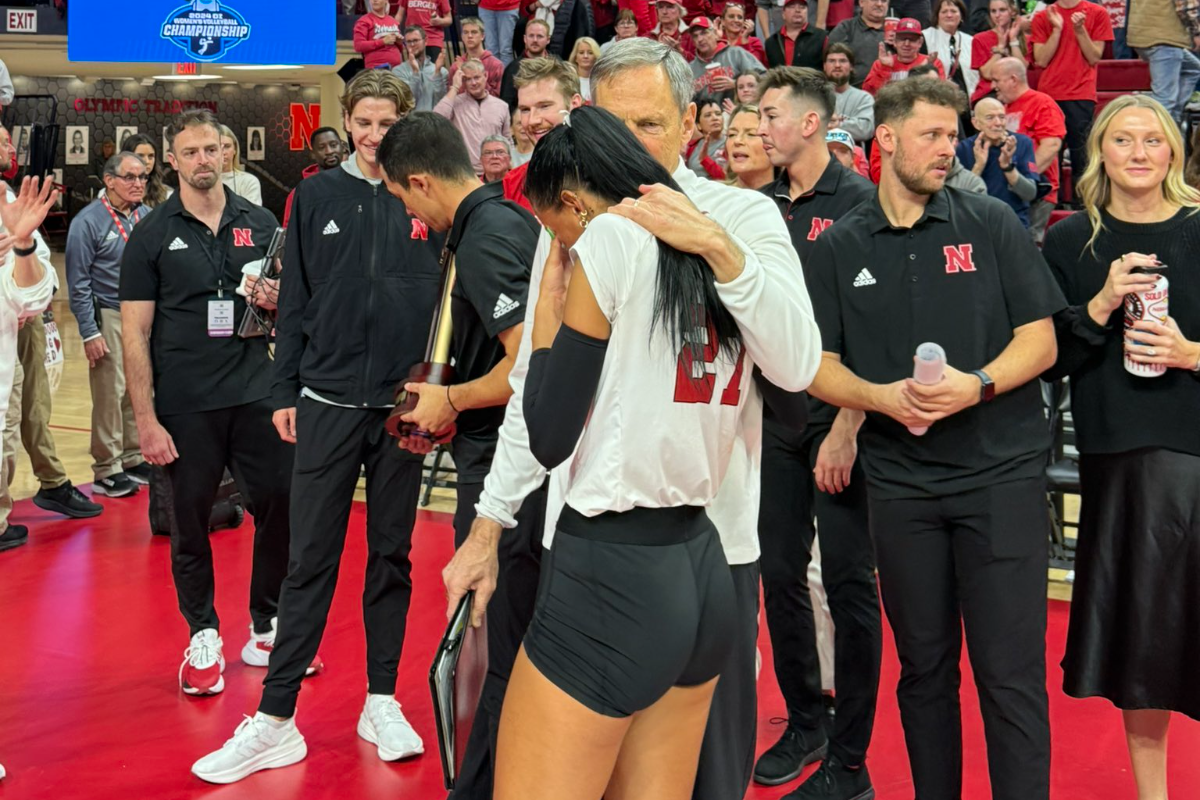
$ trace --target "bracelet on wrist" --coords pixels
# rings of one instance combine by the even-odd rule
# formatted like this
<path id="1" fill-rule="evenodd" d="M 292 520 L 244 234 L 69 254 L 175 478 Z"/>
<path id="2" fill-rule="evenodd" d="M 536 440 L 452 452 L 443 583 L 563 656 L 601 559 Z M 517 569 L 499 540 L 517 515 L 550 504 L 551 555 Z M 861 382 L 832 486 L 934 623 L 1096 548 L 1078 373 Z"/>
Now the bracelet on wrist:
<path id="1" fill-rule="evenodd" d="M 446 399 L 448 404 L 453 411 L 457 414 L 462 413 L 455 406 L 451 398 L 450 391 L 451 386 L 446 386 Z"/>
<path id="2" fill-rule="evenodd" d="M 34 255 L 37 249 L 36 240 L 29 247 L 25 248 L 21 247 L 18 245 L 14 245 L 12 249 L 14 256 L 19 257 L 24 257 Z"/>

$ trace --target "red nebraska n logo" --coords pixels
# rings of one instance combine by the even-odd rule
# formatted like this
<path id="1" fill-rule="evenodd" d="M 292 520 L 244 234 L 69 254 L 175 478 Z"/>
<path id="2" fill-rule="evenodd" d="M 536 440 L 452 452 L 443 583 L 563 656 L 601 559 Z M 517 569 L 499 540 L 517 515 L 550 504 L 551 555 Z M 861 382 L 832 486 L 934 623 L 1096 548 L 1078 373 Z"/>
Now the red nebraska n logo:
<path id="1" fill-rule="evenodd" d="M 972 272 L 976 271 L 972 256 L 973 244 L 964 244 L 957 246 L 945 246 L 943 250 L 946 260 L 945 268 L 947 274 L 953 274 L 959 272 Z"/>
<path id="2" fill-rule="evenodd" d="M 252 240 L 252 229 L 246 228 L 233 228 L 233 245 L 236 247 L 250 247 L 254 246 Z"/>
<path id="3" fill-rule="evenodd" d="M 815 241 L 821 233 L 833 224 L 834 220 L 814 217 L 812 220 L 810 231 L 807 237 L 807 241 Z"/>
<path id="4" fill-rule="evenodd" d="M 428 240 L 428 226 L 419 219 L 413 218 L 410 239 L 426 241 Z"/>

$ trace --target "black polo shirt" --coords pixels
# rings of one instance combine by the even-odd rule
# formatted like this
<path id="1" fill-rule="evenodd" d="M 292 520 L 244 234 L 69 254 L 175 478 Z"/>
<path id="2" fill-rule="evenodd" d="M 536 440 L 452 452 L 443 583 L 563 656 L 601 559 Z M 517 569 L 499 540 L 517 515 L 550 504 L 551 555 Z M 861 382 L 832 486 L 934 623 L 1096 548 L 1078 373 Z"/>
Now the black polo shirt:
<path id="1" fill-rule="evenodd" d="M 830 156 L 827 166 L 811 191 L 792 201 L 790 179 L 785 169 L 777 180 L 760 189 L 775 202 L 781 213 L 806 275 L 806 284 L 812 280 L 808 275 L 812 251 L 818 237 L 855 207 L 873 197 L 876 188 L 873 183 L 843 166 L 837 159 Z M 810 396 L 808 400 L 808 420 L 805 430 L 805 439 L 823 435 L 828 432 L 838 412 L 837 408 Z M 772 421 L 774 417 L 768 406 L 764 413 L 767 420 Z"/>
<path id="2" fill-rule="evenodd" d="M 272 213 L 225 188 L 226 204 L 217 233 L 184 209 L 179 191 L 140 222 L 131 233 L 122 260 L 119 295 L 121 301 L 152 301 L 156 303 L 151 339 L 156 413 L 164 415 L 210 411 L 262 400 L 270 395 L 271 367 L 263 338 L 242 339 L 236 333 L 246 309 L 245 299 L 236 294 L 244 264 L 263 257 L 278 223 Z M 208 333 L 209 300 L 218 299 L 218 292 L 234 302 L 234 336 L 212 338 Z"/>
<path id="3" fill-rule="evenodd" d="M 452 295 L 451 311 L 453 334 L 452 353 L 456 382 L 463 383 L 485 376 L 504 358 L 505 350 L 498 334 L 524 321 L 528 296 L 529 277 L 540 228 L 535 218 L 515 203 L 504 199 L 501 181 L 483 185 L 468 195 L 457 209 L 446 246 L 455 253 L 456 280 Z M 458 416 L 454 452 L 460 482 L 483 480 L 489 468 L 496 439 L 506 408 L 502 406 L 466 411 Z"/>
<path id="4" fill-rule="evenodd" d="M 921 342 L 936 342 L 946 350 L 948 363 L 963 372 L 983 368 L 1009 346 L 1014 328 L 1048 317 L 1065 307 L 1065 300 L 1038 250 L 1007 204 L 990 197 L 945 189 L 932 196 L 923 215 L 911 229 L 892 228 L 876 198 L 853 210 L 817 239 L 810 261 L 808 286 L 825 351 L 839 354 L 848 368 L 868 382 L 886 384 L 912 376 L 914 351 Z M 864 466 L 874 497 L 888 499 L 946 496 L 1005 481 L 1036 477 L 1042 472 L 1049 439 L 1038 380 L 934 423 L 923 437 L 913 436 L 897 421 L 878 413 L 868 413 L 862 434 Z"/>

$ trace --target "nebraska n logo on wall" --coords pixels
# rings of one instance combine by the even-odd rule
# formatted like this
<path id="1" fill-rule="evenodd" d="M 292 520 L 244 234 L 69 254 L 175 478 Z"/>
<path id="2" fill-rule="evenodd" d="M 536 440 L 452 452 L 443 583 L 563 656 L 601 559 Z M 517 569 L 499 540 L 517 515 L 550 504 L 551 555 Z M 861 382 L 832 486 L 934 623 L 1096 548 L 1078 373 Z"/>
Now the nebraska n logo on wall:
<path id="1" fill-rule="evenodd" d="M 172 12 L 162 26 L 161 37 L 172 42 L 188 53 L 189 57 L 197 61 L 208 62 L 220 59 L 232 48 L 249 38 L 251 28 L 242 15 L 232 8 L 223 7 L 219 0 L 193 0 L 188 4 L 181 6 Z"/>

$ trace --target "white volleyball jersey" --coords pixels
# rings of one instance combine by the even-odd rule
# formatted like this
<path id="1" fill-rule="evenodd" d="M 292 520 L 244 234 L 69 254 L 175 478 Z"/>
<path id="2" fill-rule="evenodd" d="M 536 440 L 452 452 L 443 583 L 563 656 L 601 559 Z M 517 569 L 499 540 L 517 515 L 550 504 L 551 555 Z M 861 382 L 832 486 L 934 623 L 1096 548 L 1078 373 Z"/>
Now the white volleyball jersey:
<path id="1" fill-rule="evenodd" d="M 751 391 L 751 373 L 743 350 L 734 355 L 719 352 L 711 330 L 703 326 L 686 334 L 697 346 L 676 346 L 653 320 L 659 253 L 657 240 L 644 229 L 618 215 L 602 214 L 591 223 L 571 251 L 578 270 L 581 264 L 601 309 L 612 328 L 601 376 L 588 420 L 575 453 L 566 465 L 566 503 L 585 516 L 640 507 L 708 506 L 722 484 L 740 429 L 742 410 Z"/>

